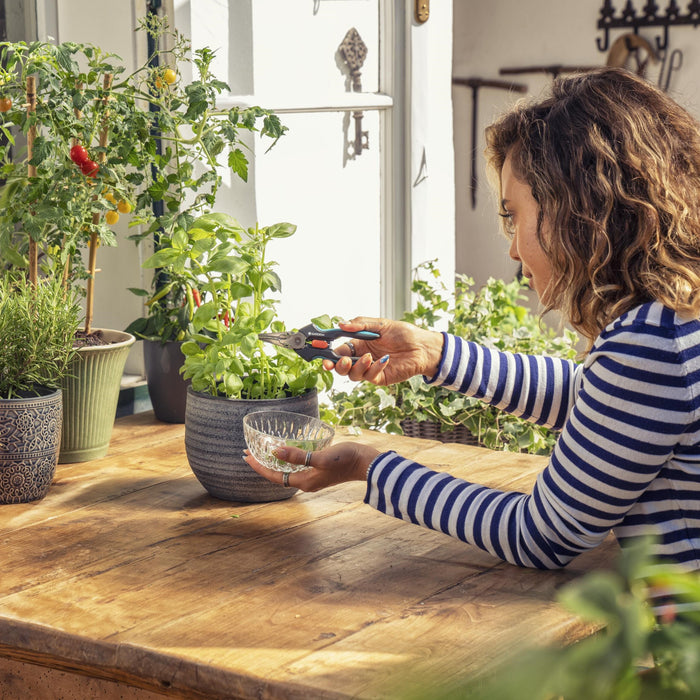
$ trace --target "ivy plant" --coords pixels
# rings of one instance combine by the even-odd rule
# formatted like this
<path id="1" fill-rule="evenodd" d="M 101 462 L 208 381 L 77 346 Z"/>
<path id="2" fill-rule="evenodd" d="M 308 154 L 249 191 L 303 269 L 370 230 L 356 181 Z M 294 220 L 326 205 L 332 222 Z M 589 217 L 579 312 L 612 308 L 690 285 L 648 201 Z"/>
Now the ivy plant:
<path id="1" fill-rule="evenodd" d="M 460 425 L 466 426 L 479 443 L 492 449 L 539 454 L 549 454 L 558 435 L 553 431 L 508 414 L 475 398 L 465 396 L 442 387 L 426 384 L 422 377 L 414 377 L 404 382 L 386 387 L 363 383 L 348 391 L 335 392 L 330 396 L 331 404 L 323 418 L 339 424 L 403 434 L 402 423 L 407 420 L 430 421 L 439 425 L 441 431 L 448 431 Z M 429 329 L 448 316 L 447 330 L 454 335 L 502 350 L 534 354 L 546 354 L 571 359 L 576 356 L 577 335 L 566 329 L 559 335 L 534 315 L 521 303 L 526 299 L 524 285 L 518 281 L 508 282 L 491 278 L 483 288 L 475 290 L 473 279 L 465 275 L 457 275 L 454 295 L 450 298 L 435 261 L 428 261 L 415 268 L 412 286 L 415 302 L 412 310 L 403 315 L 404 320 Z"/>
<path id="2" fill-rule="evenodd" d="M 268 245 L 272 240 L 291 237 L 297 228 L 288 222 L 245 229 L 234 219 L 225 213 L 209 213 L 196 218 L 186 229 L 178 228 L 144 264 L 145 268 L 162 269 L 184 281 L 183 307 L 190 318 L 191 334 L 181 347 L 184 355 L 183 376 L 191 381 L 193 390 L 231 398 L 258 399 L 300 395 L 313 388 L 326 389 L 331 387 L 332 375 L 322 369 L 320 361 L 306 362 L 292 350 L 263 343 L 258 337 L 258 333 L 285 331 L 284 323 L 276 318 L 277 295 L 281 290 L 281 280 L 276 271 L 276 263 L 268 258 Z"/>

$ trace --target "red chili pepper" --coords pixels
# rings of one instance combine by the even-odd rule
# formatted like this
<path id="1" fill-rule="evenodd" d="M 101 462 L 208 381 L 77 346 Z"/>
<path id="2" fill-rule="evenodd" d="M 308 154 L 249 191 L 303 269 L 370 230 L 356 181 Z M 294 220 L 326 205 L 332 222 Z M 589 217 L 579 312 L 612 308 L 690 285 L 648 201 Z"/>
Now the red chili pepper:
<path id="1" fill-rule="evenodd" d="M 193 287 L 192 292 L 194 302 L 197 307 L 200 307 L 202 303 L 201 295 L 198 289 L 194 288 Z"/>
<path id="2" fill-rule="evenodd" d="M 226 328 L 229 329 L 230 325 L 230 317 L 229 312 L 228 310 L 224 312 L 223 319 L 222 319 Z"/>

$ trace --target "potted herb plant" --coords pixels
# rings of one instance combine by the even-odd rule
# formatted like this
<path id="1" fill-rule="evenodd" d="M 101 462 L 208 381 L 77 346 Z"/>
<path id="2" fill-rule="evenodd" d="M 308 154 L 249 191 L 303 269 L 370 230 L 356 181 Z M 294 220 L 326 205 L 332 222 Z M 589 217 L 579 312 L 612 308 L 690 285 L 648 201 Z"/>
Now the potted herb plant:
<path id="1" fill-rule="evenodd" d="M 141 224 L 142 230 L 131 237 L 136 241 L 152 238 L 156 250 L 172 250 L 172 243 L 182 239 L 195 218 L 213 207 L 222 179 L 219 159 L 225 155 L 230 172 L 247 182 L 248 166 L 243 135 L 258 132 L 273 144 L 286 130 L 273 113 L 258 107 L 218 109 L 216 103 L 218 95 L 229 87 L 212 74 L 213 51 L 203 47 L 192 56 L 188 42 L 178 32 L 170 31 L 166 18 L 151 16 L 142 23 L 156 48 L 149 62 L 160 65 L 150 71 L 150 82 L 142 86 L 154 108 L 150 113 L 151 123 L 149 147 L 157 155 L 139 199 L 139 210 L 132 223 Z M 151 289 L 130 289 L 145 300 L 146 313 L 131 323 L 126 330 L 144 341 L 144 357 L 149 394 L 156 417 L 167 422 L 184 422 L 187 383 L 180 372 L 183 360 L 181 345 L 193 332 L 192 319 L 199 292 L 188 271 L 168 264 L 167 253 L 154 268 Z M 190 67 L 196 78 L 186 85 L 175 69 L 181 70 Z"/>
<path id="2" fill-rule="evenodd" d="M 69 44 L 21 43 L 0 43 L 0 84 L 3 95 L 0 129 L 5 137 L 0 174 L 5 183 L 0 198 L 0 246 L 5 264 L 26 271 L 34 283 L 39 273 L 61 281 L 66 294 L 78 290 L 85 298 L 84 328 L 75 336 L 79 351 L 64 382 L 64 418 L 60 461 L 83 461 L 104 455 L 109 444 L 123 368 L 134 337 L 121 331 L 93 327 L 93 305 L 98 246 L 117 244 L 112 227 L 122 213 L 130 210 L 142 177 L 140 173 L 151 158 L 140 146 L 138 135 L 149 127 L 132 89 L 120 78 L 124 70 L 118 58 L 89 45 Z M 105 369 L 105 383 L 95 386 Z"/>
<path id="3" fill-rule="evenodd" d="M 61 379 L 68 371 L 74 351 L 73 342 L 79 323 L 79 307 L 76 300 L 53 278 L 42 278 L 33 284 L 24 276 L 3 271 L 0 275 L 0 503 L 18 503 L 41 499 L 46 495 L 53 478 L 58 457 L 62 422 L 62 402 Z"/>
<path id="4" fill-rule="evenodd" d="M 386 387 L 363 383 L 348 391 L 335 392 L 331 397 L 331 407 L 324 419 L 331 422 L 450 442 L 472 443 L 500 450 L 546 454 L 550 452 L 556 439 L 553 431 L 508 414 L 473 397 L 467 397 L 442 387 L 426 384 L 421 377 L 414 377 L 407 381 Z M 482 289 L 476 290 L 472 279 L 464 275 L 457 275 L 453 299 L 446 298 L 446 289 L 434 260 L 421 264 L 415 271 L 412 289 L 416 299 L 413 311 L 404 314 L 404 319 L 423 327 L 433 327 L 446 313 L 448 317 L 447 330 L 452 334 L 502 350 L 535 354 L 546 354 L 571 359 L 576 356 L 577 335 L 566 328 L 560 336 L 520 303 L 526 299 L 524 285 L 517 280 L 509 283 L 491 278 Z"/>
<path id="5" fill-rule="evenodd" d="M 187 229 L 162 242 L 161 248 L 143 265 L 155 269 L 162 269 L 184 280 L 193 333 L 182 345 L 184 377 L 192 382 L 188 390 L 185 423 L 185 442 L 188 460 L 195 475 L 210 494 L 226 500 L 249 501 L 272 501 L 290 497 L 295 492 L 263 479 L 243 461 L 244 440 L 241 420 L 249 411 L 266 409 L 287 410 L 313 416 L 319 414 L 317 390 L 331 387 L 332 374 L 324 371 L 318 361 L 307 363 L 292 350 L 263 344 L 258 333 L 285 330 L 284 323 L 276 317 L 276 295 L 281 289 L 281 282 L 268 251 L 269 243 L 293 236 L 296 226 L 286 223 L 244 229 L 230 215 L 210 212 L 194 220 Z"/>

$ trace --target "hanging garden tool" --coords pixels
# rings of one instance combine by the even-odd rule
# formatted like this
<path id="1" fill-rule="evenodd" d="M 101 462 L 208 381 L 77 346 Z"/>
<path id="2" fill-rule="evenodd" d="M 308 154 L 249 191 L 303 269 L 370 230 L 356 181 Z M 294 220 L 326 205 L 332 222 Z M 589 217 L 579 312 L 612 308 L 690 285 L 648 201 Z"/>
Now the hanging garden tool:
<path id="1" fill-rule="evenodd" d="M 510 75 L 532 73 L 545 73 L 550 75 L 554 78 L 561 74 L 570 73 L 590 72 L 601 66 L 586 66 L 572 65 L 550 64 L 548 65 L 538 65 L 523 67 L 509 67 L 500 69 L 499 72 L 502 75 L 512 74 Z"/>
<path id="2" fill-rule="evenodd" d="M 635 33 L 625 33 L 617 38 L 613 43 L 607 55 L 606 65 L 612 67 L 623 67 L 633 71 L 641 77 L 645 77 L 650 62 L 655 64 L 659 61 L 657 53 L 649 41 Z"/>
<path id="3" fill-rule="evenodd" d="M 478 122 L 478 92 L 481 87 L 509 90 L 523 93 L 527 91 L 527 86 L 523 84 L 497 80 L 492 80 L 477 78 L 453 78 L 452 85 L 462 85 L 472 88 L 472 121 L 471 144 L 471 170 L 470 177 L 471 203 L 472 209 L 476 208 L 476 200 L 478 180 L 477 169 Z"/>

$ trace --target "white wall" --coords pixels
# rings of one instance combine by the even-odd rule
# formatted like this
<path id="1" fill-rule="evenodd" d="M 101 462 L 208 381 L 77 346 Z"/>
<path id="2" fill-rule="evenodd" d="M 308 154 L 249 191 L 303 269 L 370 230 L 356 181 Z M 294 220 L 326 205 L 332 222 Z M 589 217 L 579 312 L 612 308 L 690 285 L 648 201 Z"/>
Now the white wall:
<path id="1" fill-rule="evenodd" d="M 544 74 L 499 75 L 500 68 L 540 65 L 604 65 L 608 55 L 597 50 L 596 39 L 604 34 L 596 28 L 603 0 L 490 0 L 486 2 L 454 0 L 454 42 L 453 73 L 454 77 L 475 77 L 522 82 L 528 85 L 528 96 L 537 96 L 550 84 L 551 78 Z M 483 131 L 490 121 L 522 95 L 491 89 L 481 89 L 479 93 L 479 179 L 477 208 L 472 211 L 469 196 L 469 168 L 471 141 L 471 89 L 456 86 L 453 90 L 454 103 L 456 183 L 456 265 L 458 271 L 472 276 L 481 284 L 490 276 L 512 278 L 517 266 L 507 257 L 507 243 L 499 232 L 496 197 L 487 183 L 483 155 Z M 683 50 L 683 66 L 671 79 L 669 93 L 696 115 L 700 114 L 700 86 L 697 77 L 700 67 L 700 29 L 684 26 L 670 28 L 670 48 Z M 653 43 L 659 28 L 641 29 L 639 34 Z M 658 74 L 658 67 L 649 71 L 648 77 L 655 80 Z M 613 0 L 619 14 L 625 0 Z M 611 44 L 623 31 L 615 29 L 611 34 Z M 633 0 L 637 10 L 641 11 L 643 0 Z M 659 1 L 660 13 L 665 10 L 667 3 Z M 683 12 L 688 3 L 680 2 Z"/>

